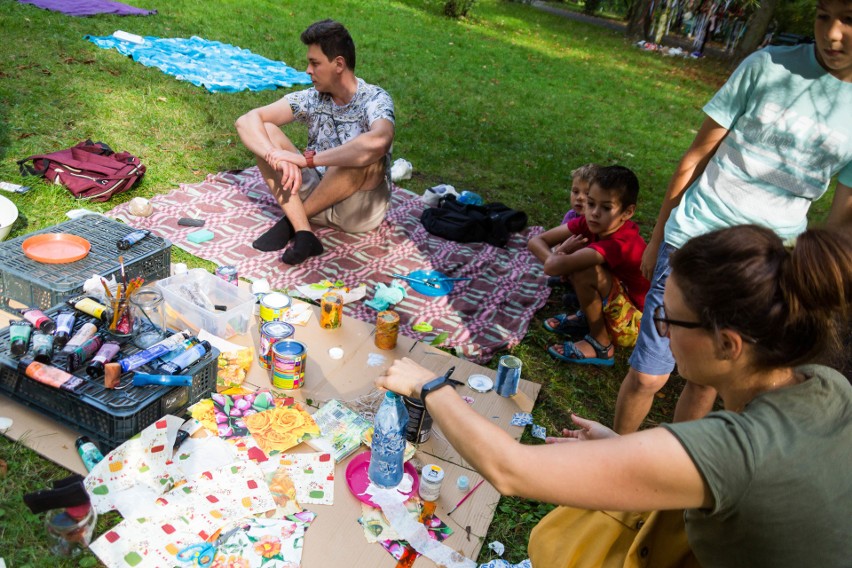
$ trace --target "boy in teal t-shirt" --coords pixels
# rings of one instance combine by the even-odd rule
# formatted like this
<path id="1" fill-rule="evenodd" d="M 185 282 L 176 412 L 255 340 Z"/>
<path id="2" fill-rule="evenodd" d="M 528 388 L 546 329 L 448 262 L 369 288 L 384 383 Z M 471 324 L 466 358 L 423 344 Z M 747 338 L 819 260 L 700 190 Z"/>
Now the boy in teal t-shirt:
<path id="1" fill-rule="evenodd" d="M 750 55 L 704 108 L 707 118 L 680 163 L 668 187 L 654 231 L 642 261 L 642 272 L 651 282 L 637 343 L 630 360 L 631 367 L 620 389 L 613 426 L 621 434 L 637 430 L 650 409 L 655 393 L 664 385 L 675 365 L 666 338 L 659 337 L 654 329 L 653 312 L 660 305 L 668 273 L 668 255 L 691 238 L 721 228 L 752 223 L 768 227 L 784 238 L 793 238 L 806 228 L 809 205 L 826 192 L 832 178 L 838 178 L 828 224 L 852 226 L 852 22 L 852 0 L 818 0 L 814 45 L 767 48 Z M 688 382 L 675 410 L 675 421 L 699 418 L 711 410 L 716 392 Z"/>

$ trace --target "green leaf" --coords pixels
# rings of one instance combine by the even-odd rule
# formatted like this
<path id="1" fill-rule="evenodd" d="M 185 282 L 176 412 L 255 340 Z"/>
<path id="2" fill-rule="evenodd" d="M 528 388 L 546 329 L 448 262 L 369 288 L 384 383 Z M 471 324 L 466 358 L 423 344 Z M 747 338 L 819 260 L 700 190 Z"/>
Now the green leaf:
<path id="1" fill-rule="evenodd" d="M 434 338 L 430 343 L 430 345 L 434 346 L 438 346 L 442 344 L 447 339 L 449 335 L 448 332 L 442 332 Z"/>
<path id="2" fill-rule="evenodd" d="M 78 566 L 82 568 L 90 568 L 94 567 L 98 565 L 97 559 L 91 556 L 87 556 L 79 560 Z"/>

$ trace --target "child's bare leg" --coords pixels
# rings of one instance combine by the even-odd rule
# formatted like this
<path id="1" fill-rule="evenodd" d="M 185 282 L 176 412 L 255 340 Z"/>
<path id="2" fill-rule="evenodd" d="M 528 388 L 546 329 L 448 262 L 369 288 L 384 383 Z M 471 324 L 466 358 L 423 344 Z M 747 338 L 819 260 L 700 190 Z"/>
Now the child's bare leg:
<path id="1" fill-rule="evenodd" d="M 581 308 L 586 317 L 589 328 L 589 335 L 603 346 L 609 346 L 606 353 L 611 356 L 614 352 L 604 320 L 602 298 L 608 296 L 612 283 L 611 275 L 607 269 L 599 265 L 574 273 L 571 277 Z M 574 343 L 584 356 L 592 358 L 597 356 L 593 346 L 583 339 Z M 556 352 L 562 352 L 562 345 L 554 346 Z"/>

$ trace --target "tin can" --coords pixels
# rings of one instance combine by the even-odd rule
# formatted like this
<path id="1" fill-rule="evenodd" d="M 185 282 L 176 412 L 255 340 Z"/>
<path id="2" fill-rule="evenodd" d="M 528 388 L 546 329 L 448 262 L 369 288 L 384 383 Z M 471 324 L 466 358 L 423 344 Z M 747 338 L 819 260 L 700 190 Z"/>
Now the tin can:
<path id="1" fill-rule="evenodd" d="M 215 275 L 229 283 L 238 286 L 239 282 L 238 275 L 238 270 L 236 266 L 232 265 L 226 265 L 217 267 L 215 271 Z"/>
<path id="2" fill-rule="evenodd" d="M 260 347 L 258 357 L 260 365 L 265 369 L 270 369 L 272 365 L 271 349 L 273 345 L 279 341 L 289 338 L 294 334 L 294 327 L 287 323 L 278 321 L 264 322 L 260 328 Z"/>
<path id="3" fill-rule="evenodd" d="M 301 388 L 304 383 L 307 348 L 303 343 L 290 339 L 286 339 L 277 342 L 271 347 L 272 359 L 272 383 L 275 388 L 287 390 Z"/>
<path id="4" fill-rule="evenodd" d="M 433 420 L 422 401 L 419 399 L 403 396 L 403 402 L 408 412 L 409 418 L 405 431 L 406 440 L 415 444 L 419 444 L 427 441 L 430 436 Z"/>
<path id="5" fill-rule="evenodd" d="M 261 299 L 259 313 L 261 320 L 265 322 L 280 321 L 284 319 L 291 305 L 291 300 L 288 295 L 278 292 L 271 292 L 264 295 Z"/>
<path id="6" fill-rule="evenodd" d="M 505 355 L 500 358 L 497 371 L 495 383 L 495 390 L 500 396 L 507 397 L 514 396 L 518 391 L 522 365 L 521 360 L 515 356 Z"/>
<path id="7" fill-rule="evenodd" d="M 390 350 L 395 348 L 397 341 L 400 316 L 394 311 L 390 310 L 382 311 L 377 314 L 375 338 L 374 340 L 376 347 L 386 350 Z"/>
<path id="8" fill-rule="evenodd" d="M 321 303 L 321 307 L 320 326 L 325 329 L 335 329 L 341 327 L 343 301 L 342 297 L 336 292 L 327 292 L 322 296 Z"/>

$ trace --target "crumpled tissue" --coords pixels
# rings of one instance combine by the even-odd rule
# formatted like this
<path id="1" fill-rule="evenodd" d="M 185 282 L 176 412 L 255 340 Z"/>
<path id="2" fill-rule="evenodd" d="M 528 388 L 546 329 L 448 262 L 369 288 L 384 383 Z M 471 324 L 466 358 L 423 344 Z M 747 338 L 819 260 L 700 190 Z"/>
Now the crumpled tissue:
<path id="1" fill-rule="evenodd" d="M 391 170 L 391 178 L 393 182 L 411 179 L 413 171 L 413 165 L 409 161 L 402 159 L 396 159 L 392 165 Z"/>
<path id="2" fill-rule="evenodd" d="M 376 285 L 373 299 L 366 301 L 365 305 L 379 311 L 387 310 L 391 305 L 396 304 L 403 300 L 408 295 L 401 281 L 395 278 L 389 287 L 382 282 Z"/>

